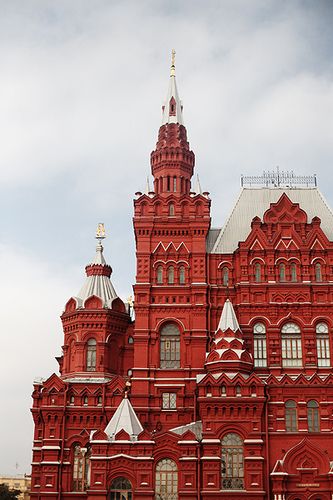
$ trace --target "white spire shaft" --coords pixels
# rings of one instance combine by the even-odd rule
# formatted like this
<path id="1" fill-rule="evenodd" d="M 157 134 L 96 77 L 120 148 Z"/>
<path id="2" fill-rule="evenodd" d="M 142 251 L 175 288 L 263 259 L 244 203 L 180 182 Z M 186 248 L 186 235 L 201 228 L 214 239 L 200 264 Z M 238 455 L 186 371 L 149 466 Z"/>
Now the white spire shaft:
<path id="1" fill-rule="evenodd" d="M 175 55 L 175 51 L 173 49 L 172 54 L 172 62 L 171 66 L 170 79 L 168 91 L 165 103 L 162 108 L 163 112 L 162 121 L 162 125 L 172 123 L 177 123 L 183 126 L 182 105 L 178 92 L 176 83 L 175 70 L 175 63 L 174 59 Z"/>

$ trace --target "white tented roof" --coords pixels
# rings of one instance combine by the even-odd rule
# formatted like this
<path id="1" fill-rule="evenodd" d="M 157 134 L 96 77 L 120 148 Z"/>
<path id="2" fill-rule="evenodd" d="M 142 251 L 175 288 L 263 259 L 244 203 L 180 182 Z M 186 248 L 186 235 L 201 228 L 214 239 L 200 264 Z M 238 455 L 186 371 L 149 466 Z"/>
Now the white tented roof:
<path id="1" fill-rule="evenodd" d="M 222 330 L 223 332 L 229 329 L 234 332 L 236 332 L 240 329 L 238 321 L 232 304 L 230 300 L 228 299 L 227 299 L 224 304 L 221 315 L 217 330 Z"/>
<path id="2" fill-rule="evenodd" d="M 83 304 L 86 299 L 94 295 L 102 299 L 104 307 L 111 308 L 112 306 L 112 301 L 117 298 L 117 294 L 114 288 L 109 275 L 105 275 L 97 272 L 88 275 L 84 284 L 83 285 L 76 298 L 80 306 Z M 89 266 L 100 265 L 108 267 L 103 255 L 103 247 L 100 242 L 99 242 L 96 248 L 96 253 L 94 259 Z M 110 275 L 111 273 L 111 267 L 110 269 Z"/>
<path id="3" fill-rule="evenodd" d="M 170 78 L 168 91 L 166 99 L 164 106 L 162 118 L 162 125 L 170 123 L 177 123 L 181 125 L 183 124 L 182 108 L 182 104 L 179 96 L 177 88 L 175 75 L 171 74 Z M 169 110 L 170 101 L 173 97 L 175 101 L 175 113 L 170 115 L 170 108 Z"/>
<path id="4" fill-rule="evenodd" d="M 144 430 L 128 398 L 125 397 L 122 401 L 105 429 L 105 432 L 111 440 L 112 440 L 119 431 L 123 430 L 130 435 L 131 439 L 136 440 L 137 436 Z"/>
<path id="5" fill-rule="evenodd" d="M 251 230 L 251 222 L 253 218 L 257 216 L 262 219 L 264 214 L 269 208 L 271 203 L 276 203 L 284 192 L 288 196 L 293 203 L 297 203 L 307 214 L 309 223 L 315 215 L 321 219 L 321 227 L 324 232 L 330 241 L 333 241 L 333 214 L 324 197 L 317 188 L 265 188 L 243 188 L 229 217 L 224 226 L 220 231 L 214 243 L 211 247 L 210 253 L 232 253 L 237 249 L 239 242 L 245 241 Z M 215 239 L 216 235 L 216 229 L 215 233 L 209 237 L 210 241 Z"/>

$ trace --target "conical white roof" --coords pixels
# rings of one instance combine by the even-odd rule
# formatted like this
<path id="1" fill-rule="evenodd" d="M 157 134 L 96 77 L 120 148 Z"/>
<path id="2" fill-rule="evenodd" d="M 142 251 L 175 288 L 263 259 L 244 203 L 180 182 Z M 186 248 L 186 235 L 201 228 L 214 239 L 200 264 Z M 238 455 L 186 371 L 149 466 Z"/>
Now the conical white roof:
<path id="1" fill-rule="evenodd" d="M 162 125 L 170 123 L 177 123 L 183 126 L 182 105 L 178 92 L 176 82 L 175 71 L 174 58 L 172 62 L 171 69 L 170 78 L 168 91 L 165 103 L 163 107 Z M 174 100 L 174 105 L 175 107 L 173 111 L 171 111 L 171 103 L 172 97 Z"/>
<path id="2" fill-rule="evenodd" d="M 235 332 L 239 330 L 240 330 L 239 324 L 232 304 L 229 299 L 227 299 L 224 304 L 220 320 L 218 326 L 217 330 L 222 330 L 223 332 L 229 329 Z"/>
<path id="3" fill-rule="evenodd" d="M 144 430 L 128 398 L 125 397 L 122 401 L 105 429 L 105 432 L 111 440 L 115 438 L 114 437 L 120 430 L 124 430 L 129 434 L 131 438 L 135 440 L 139 434 Z"/>
<path id="4" fill-rule="evenodd" d="M 85 282 L 78 294 L 77 297 L 82 304 L 90 296 L 94 295 L 100 298 L 103 302 L 104 307 L 111 308 L 112 302 L 117 296 L 117 294 L 110 279 L 111 269 L 107 264 L 103 255 L 103 247 L 99 240 L 96 250 L 96 253 L 94 259 L 87 267 L 87 277 Z M 101 266 L 103 266 L 105 272 L 101 272 Z"/>

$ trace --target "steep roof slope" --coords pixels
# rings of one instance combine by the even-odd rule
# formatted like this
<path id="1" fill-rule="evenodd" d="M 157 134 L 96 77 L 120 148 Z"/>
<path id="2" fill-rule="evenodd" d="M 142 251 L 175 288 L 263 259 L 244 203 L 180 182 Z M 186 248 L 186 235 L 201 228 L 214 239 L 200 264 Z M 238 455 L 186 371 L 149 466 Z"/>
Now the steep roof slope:
<path id="1" fill-rule="evenodd" d="M 314 216 L 321 218 L 321 226 L 324 232 L 331 242 L 333 239 L 333 214 L 324 197 L 317 188 L 243 188 L 230 215 L 225 224 L 221 229 L 209 253 L 231 253 L 236 250 L 240 241 L 245 241 L 251 229 L 251 221 L 256 216 L 262 218 L 264 214 L 269 208 L 271 203 L 276 203 L 285 192 L 292 202 L 300 204 L 300 208 L 307 213 L 309 223 Z"/>

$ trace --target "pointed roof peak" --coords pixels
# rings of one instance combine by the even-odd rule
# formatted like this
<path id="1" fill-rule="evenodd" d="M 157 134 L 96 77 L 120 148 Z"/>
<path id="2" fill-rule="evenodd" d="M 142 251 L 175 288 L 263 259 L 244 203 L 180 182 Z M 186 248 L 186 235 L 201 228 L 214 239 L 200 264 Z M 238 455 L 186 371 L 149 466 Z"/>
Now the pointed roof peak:
<path id="1" fill-rule="evenodd" d="M 91 264 L 95 264 L 106 265 L 106 262 L 103 253 L 104 248 L 101 243 L 101 241 L 98 241 L 98 243 L 96 247 L 96 253 L 94 258 Z"/>
<path id="2" fill-rule="evenodd" d="M 196 191 L 196 194 L 198 194 L 202 195 L 202 190 L 200 181 L 199 176 L 197 173 Z"/>
<path id="3" fill-rule="evenodd" d="M 113 440 L 118 433 L 123 430 L 130 436 L 132 440 L 136 440 L 139 434 L 143 431 L 143 427 L 132 405 L 126 394 L 105 429 L 105 433 L 108 435 L 109 439 Z"/>
<path id="4" fill-rule="evenodd" d="M 183 108 L 178 92 L 176 83 L 175 72 L 175 49 L 172 50 L 172 55 L 169 86 L 167 96 L 165 103 L 162 107 L 162 125 L 173 123 L 183 125 L 183 118 L 182 114 Z"/>
<path id="5" fill-rule="evenodd" d="M 110 279 L 112 272 L 111 266 L 106 263 L 103 253 L 102 241 L 106 236 L 104 224 L 99 222 L 96 233 L 96 238 L 98 242 L 96 248 L 96 253 L 91 263 L 86 266 L 86 273 L 87 277 L 85 282 L 78 294 L 77 297 L 82 303 L 91 296 L 94 295 L 102 299 L 104 306 L 108 308 L 112 308 L 112 301 L 118 297 Z"/>
<path id="6" fill-rule="evenodd" d="M 238 321 L 232 304 L 230 300 L 228 299 L 227 298 L 224 304 L 221 316 L 218 326 L 217 330 L 221 330 L 224 332 L 229 329 L 234 332 L 239 331 L 240 329 Z"/>

